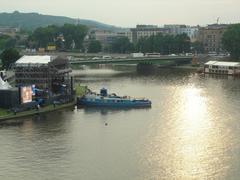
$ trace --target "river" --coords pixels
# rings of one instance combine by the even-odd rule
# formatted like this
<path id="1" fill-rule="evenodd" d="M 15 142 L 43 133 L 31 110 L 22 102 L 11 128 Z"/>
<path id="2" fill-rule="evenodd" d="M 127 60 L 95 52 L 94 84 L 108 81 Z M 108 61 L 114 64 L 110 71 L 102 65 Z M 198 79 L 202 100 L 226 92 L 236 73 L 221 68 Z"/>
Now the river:
<path id="1" fill-rule="evenodd" d="M 63 180 L 67 179 L 76 180 L 82 179 L 87 180 L 120 180 L 129 179 L 133 180 L 152 179 L 239 179 L 240 175 L 240 108 L 240 79 L 226 76 L 206 76 L 189 71 L 175 69 L 155 69 L 151 72 L 137 73 L 134 67 L 115 66 L 111 67 L 91 68 L 86 67 L 82 70 L 75 70 L 76 82 L 87 86 L 94 91 L 99 91 L 100 88 L 105 87 L 111 92 L 121 95 L 127 95 L 137 97 L 145 97 L 152 100 L 152 108 L 144 109 L 126 109 L 70 108 L 44 115 L 25 118 L 0 124 L 0 179 L 9 180 L 23 179 L 28 180 Z"/>

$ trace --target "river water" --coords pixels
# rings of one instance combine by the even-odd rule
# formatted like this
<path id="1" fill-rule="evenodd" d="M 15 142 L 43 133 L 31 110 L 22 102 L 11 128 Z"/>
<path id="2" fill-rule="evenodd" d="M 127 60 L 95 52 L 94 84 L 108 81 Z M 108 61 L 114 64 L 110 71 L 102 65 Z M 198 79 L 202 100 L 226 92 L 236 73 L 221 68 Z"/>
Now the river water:
<path id="1" fill-rule="evenodd" d="M 0 124 L 0 179 L 9 180 L 23 179 L 28 180 L 55 180 L 76 179 L 91 180 L 160 179 L 239 179 L 240 175 L 240 79 L 224 76 L 206 76 L 183 70 L 156 69 L 152 72 L 137 73 L 134 67 L 104 67 L 93 69 L 75 70 L 74 74 L 78 76 L 75 81 L 96 91 L 103 87 L 108 88 L 110 92 L 137 97 L 145 97 L 152 100 L 152 109 L 123 109 L 71 108 L 39 116 L 29 117 L 18 120 Z"/>

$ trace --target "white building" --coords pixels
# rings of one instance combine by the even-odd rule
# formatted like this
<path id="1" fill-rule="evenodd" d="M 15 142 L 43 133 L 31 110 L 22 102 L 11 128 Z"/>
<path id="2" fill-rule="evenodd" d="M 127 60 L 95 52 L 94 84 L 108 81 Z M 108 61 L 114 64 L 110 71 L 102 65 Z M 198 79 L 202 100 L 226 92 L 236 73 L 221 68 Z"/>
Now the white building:
<path id="1" fill-rule="evenodd" d="M 210 61 L 206 63 L 205 62 L 204 68 L 204 72 L 206 73 L 213 74 L 217 74 L 234 75 L 240 75 L 240 63 L 238 62 L 230 62 Z"/>
<path id="2" fill-rule="evenodd" d="M 135 43 L 140 39 L 145 37 L 149 37 L 153 35 L 156 35 L 161 33 L 163 34 L 167 34 L 169 33 L 169 29 L 165 28 L 159 28 L 158 26 L 152 25 L 137 25 L 136 28 L 131 28 L 132 36 L 132 41 Z"/>
<path id="3" fill-rule="evenodd" d="M 197 39 L 198 34 L 199 30 L 199 27 L 198 26 L 194 26 L 180 25 L 176 25 L 172 24 L 174 25 L 164 25 L 164 29 L 165 28 L 169 29 L 169 32 L 174 35 L 185 34 L 183 33 L 187 34 L 191 41 L 192 42 L 196 41 Z"/>
<path id="4" fill-rule="evenodd" d="M 181 34 L 185 33 L 186 34 L 187 34 L 191 41 L 192 42 L 196 41 L 197 39 L 198 34 L 199 30 L 199 27 L 194 26 L 194 27 L 187 26 L 186 28 L 182 28 Z"/>

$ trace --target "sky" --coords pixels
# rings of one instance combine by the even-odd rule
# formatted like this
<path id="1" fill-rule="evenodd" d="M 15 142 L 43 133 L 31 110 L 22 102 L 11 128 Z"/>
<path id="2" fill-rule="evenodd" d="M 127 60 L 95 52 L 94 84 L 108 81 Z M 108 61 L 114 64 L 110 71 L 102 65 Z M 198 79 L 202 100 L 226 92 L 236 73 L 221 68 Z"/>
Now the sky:
<path id="1" fill-rule="evenodd" d="M 37 12 L 42 14 L 66 16 L 75 18 L 96 20 L 108 24 L 124 27 L 133 27 L 137 24 L 152 24 L 161 26 L 165 24 L 177 24 L 200 25 L 205 25 L 215 23 L 217 22 L 217 18 L 220 17 L 220 23 L 235 23 L 240 22 L 240 0 L 0 0 L 1 8 L 0 12 L 12 12 L 16 10 L 23 12 Z"/>

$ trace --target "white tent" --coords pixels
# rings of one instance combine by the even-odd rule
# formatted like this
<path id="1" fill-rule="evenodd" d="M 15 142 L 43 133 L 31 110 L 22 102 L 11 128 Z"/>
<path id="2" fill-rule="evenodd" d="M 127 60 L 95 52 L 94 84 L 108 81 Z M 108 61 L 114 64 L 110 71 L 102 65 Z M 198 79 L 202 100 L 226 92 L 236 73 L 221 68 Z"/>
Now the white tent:
<path id="1" fill-rule="evenodd" d="M 10 89 L 11 87 L 11 86 L 6 80 L 6 82 L 2 80 L 1 76 L 0 79 L 0 90 L 4 90 L 2 89 L 6 90 L 4 89 Z"/>

